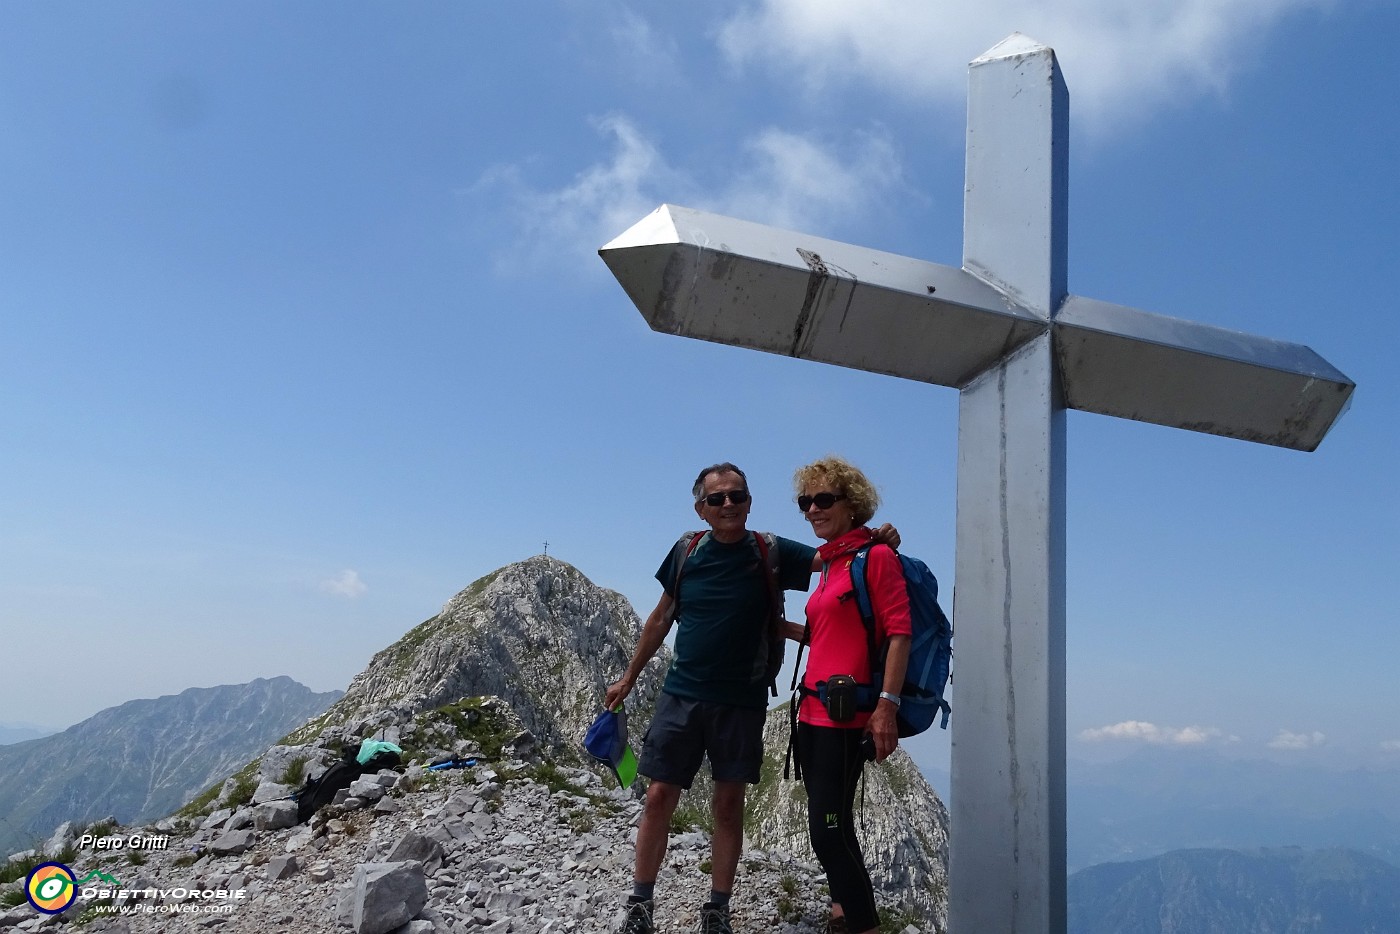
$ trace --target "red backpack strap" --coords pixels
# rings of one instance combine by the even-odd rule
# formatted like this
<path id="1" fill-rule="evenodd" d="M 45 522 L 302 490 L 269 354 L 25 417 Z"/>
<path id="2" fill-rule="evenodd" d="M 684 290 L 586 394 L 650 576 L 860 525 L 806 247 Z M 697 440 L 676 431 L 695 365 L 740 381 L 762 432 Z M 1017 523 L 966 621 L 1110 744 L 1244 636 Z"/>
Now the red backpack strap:
<path id="1" fill-rule="evenodd" d="M 761 568 L 764 574 L 770 609 L 770 617 L 777 622 L 783 618 L 783 602 L 781 598 L 782 592 L 778 583 L 780 570 L 779 565 L 780 558 L 775 537 L 768 533 L 762 533 L 751 530 L 752 540 L 760 559 Z M 772 542 L 768 541 L 772 536 Z"/>
<path id="2" fill-rule="evenodd" d="M 673 546 L 672 559 L 673 574 L 671 593 L 673 601 L 671 617 L 672 621 L 679 619 L 680 611 L 680 585 L 684 565 L 689 556 L 697 549 L 701 542 L 708 534 L 707 530 L 684 533 Z"/>

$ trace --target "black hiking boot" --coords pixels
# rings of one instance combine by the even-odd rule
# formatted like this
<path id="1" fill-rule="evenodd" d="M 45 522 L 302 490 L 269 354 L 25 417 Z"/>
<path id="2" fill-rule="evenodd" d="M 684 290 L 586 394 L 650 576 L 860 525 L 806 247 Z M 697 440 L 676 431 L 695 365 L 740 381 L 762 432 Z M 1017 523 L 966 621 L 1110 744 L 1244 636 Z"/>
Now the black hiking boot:
<path id="1" fill-rule="evenodd" d="M 728 907 L 716 905 L 712 903 L 706 903 L 701 910 L 698 930 L 699 934 L 732 934 Z"/>
<path id="2" fill-rule="evenodd" d="M 654 901 L 650 899 L 642 900 L 629 899 L 627 906 L 627 914 L 622 926 L 618 929 L 617 934 L 654 934 L 653 914 L 654 910 Z"/>

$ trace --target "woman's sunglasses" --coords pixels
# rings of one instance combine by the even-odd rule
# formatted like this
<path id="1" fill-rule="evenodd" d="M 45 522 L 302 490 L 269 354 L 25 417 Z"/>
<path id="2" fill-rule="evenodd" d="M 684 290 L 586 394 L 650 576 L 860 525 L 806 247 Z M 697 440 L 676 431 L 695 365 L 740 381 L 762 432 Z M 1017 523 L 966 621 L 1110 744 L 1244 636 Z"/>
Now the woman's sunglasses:
<path id="1" fill-rule="evenodd" d="M 814 505 L 818 508 L 823 510 L 831 508 L 836 502 L 848 498 L 843 494 L 835 494 L 824 492 L 813 496 L 805 495 L 799 496 L 796 501 L 800 511 L 805 514 Z"/>

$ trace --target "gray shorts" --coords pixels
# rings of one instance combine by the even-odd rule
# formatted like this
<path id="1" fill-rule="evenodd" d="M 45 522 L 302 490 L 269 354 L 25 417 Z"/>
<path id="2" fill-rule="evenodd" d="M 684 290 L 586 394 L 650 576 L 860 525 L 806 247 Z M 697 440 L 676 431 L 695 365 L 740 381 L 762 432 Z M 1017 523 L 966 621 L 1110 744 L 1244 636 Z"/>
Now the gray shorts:
<path id="1" fill-rule="evenodd" d="M 723 704 L 679 698 L 663 691 L 659 696 L 652 721 L 644 737 L 638 772 L 651 779 L 689 788 L 705 756 L 709 757 L 715 781 L 741 781 L 752 785 L 759 782 L 763 755 L 762 734 L 767 712 Z"/>

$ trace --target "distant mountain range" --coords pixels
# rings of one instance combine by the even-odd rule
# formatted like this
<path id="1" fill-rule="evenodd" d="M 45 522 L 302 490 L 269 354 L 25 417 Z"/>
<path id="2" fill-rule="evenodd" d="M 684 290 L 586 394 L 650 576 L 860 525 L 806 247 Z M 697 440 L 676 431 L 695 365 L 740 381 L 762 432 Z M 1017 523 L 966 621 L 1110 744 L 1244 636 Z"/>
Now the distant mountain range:
<path id="1" fill-rule="evenodd" d="M 41 727 L 33 724 L 0 722 L 0 745 L 6 745 L 43 737 L 57 732 L 59 730 Z"/>
<path id="2" fill-rule="evenodd" d="M 1337 934 L 1393 934 L 1400 929 L 1400 868 L 1370 856 L 1345 849 L 1310 851 L 1294 847 L 1248 851 L 1197 849 L 1176 851 L 1147 860 L 1099 865 L 1071 875 L 1068 881 L 1068 931 L 1072 934 Z"/>
<path id="3" fill-rule="evenodd" d="M 1400 866 L 1400 769 L 1338 769 L 1312 765 L 1285 765 L 1265 760 L 1229 759 L 1213 751 L 1145 749 L 1125 759 L 1100 764 L 1071 760 L 1067 768 L 1067 865 L 1070 873 L 1098 864 L 1154 857 L 1174 850 L 1204 848 L 1247 849 L 1261 847 L 1350 848 Z M 914 758 L 930 784 L 946 797 L 951 782 L 947 771 L 918 758 Z"/>
<path id="4" fill-rule="evenodd" d="M 45 841 L 56 826 L 66 821 L 85 822 L 110 816 L 125 824 L 165 816 L 334 702 L 342 692 L 316 693 L 285 676 L 236 685 L 189 689 L 177 695 L 132 701 L 103 711 L 59 733 L 0 747 L 0 855 Z"/>
<path id="5" fill-rule="evenodd" d="M 1102 764 L 1070 762 L 1068 772 L 1068 871 L 1106 862 L 1138 859 L 1187 848 L 1347 847 L 1400 866 L 1400 770 L 1340 770 L 1304 765 L 1287 766 L 1267 761 L 1229 759 L 1208 750 L 1150 750 L 1117 762 Z"/>

